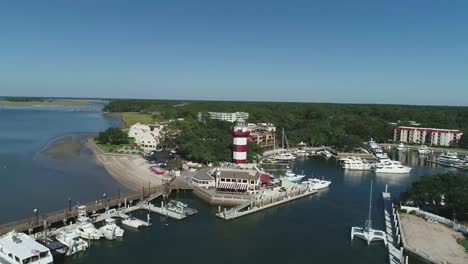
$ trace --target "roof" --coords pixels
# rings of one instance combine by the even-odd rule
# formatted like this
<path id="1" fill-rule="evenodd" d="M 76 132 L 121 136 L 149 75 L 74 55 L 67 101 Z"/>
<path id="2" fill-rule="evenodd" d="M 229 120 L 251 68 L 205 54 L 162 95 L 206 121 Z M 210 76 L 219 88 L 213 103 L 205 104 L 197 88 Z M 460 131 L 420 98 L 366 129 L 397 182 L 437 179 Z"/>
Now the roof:
<path id="1" fill-rule="evenodd" d="M 258 180 L 260 176 L 255 170 L 248 170 L 230 169 L 226 169 L 222 168 L 224 169 L 220 169 L 220 178 L 242 179 L 253 180 Z"/>
<path id="2" fill-rule="evenodd" d="M 37 255 L 35 252 L 48 252 L 49 250 L 48 248 L 40 244 L 25 234 L 23 233 L 17 233 L 13 231 L 4 235 L 0 237 L 0 245 L 9 252 L 21 259 L 25 259 Z"/>
<path id="3" fill-rule="evenodd" d="M 207 173 L 210 171 L 210 168 L 204 168 L 200 170 L 191 178 L 194 178 L 198 180 L 214 180 L 214 178 Z"/>

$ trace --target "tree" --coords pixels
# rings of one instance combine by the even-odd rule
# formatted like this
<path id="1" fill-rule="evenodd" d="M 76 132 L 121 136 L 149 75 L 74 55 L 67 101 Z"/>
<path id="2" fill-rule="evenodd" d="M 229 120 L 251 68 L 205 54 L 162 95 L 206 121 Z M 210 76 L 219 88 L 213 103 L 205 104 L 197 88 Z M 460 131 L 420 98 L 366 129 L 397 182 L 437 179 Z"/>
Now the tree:
<path id="1" fill-rule="evenodd" d="M 175 158 L 177 159 L 170 160 L 167 165 L 167 169 L 171 171 L 172 170 L 178 170 L 182 168 L 183 162 L 180 158 Z"/>
<path id="2" fill-rule="evenodd" d="M 121 129 L 117 128 L 110 128 L 103 132 L 100 132 L 97 138 L 96 139 L 99 143 L 104 144 L 110 144 L 115 145 L 124 144 L 128 143 L 128 139 L 127 134 L 122 131 Z"/>

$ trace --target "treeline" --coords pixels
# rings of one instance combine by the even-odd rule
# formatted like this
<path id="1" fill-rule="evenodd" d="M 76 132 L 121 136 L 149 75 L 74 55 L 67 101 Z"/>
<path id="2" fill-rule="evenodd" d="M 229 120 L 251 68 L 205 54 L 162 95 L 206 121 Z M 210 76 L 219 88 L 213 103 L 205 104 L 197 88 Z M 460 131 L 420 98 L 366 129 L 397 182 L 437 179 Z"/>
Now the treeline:
<path id="1" fill-rule="evenodd" d="M 342 149 L 352 149 L 358 146 L 362 140 L 373 138 L 380 142 L 385 142 L 393 137 L 393 126 L 388 123 L 399 120 L 403 123 L 413 120 L 419 122 L 422 126 L 443 128 L 462 129 L 468 128 L 468 107 L 430 106 L 384 105 L 342 104 L 307 103 L 252 102 L 230 102 L 196 101 L 139 100 L 112 100 L 104 110 L 112 112 L 142 112 L 150 114 L 157 120 L 165 120 L 179 117 L 196 119 L 199 112 L 217 111 L 222 112 L 233 112 L 240 111 L 250 113 L 249 122 L 269 122 L 275 124 L 280 130 L 284 128 L 291 143 L 296 143 L 303 141 L 313 145 L 333 145 Z"/>
<path id="2" fill-rule="evenodd" d="M 413 183 L 411 187 L 400 195 L 400 200 L 403 202 L 416 205 L 422 209 L 445 217 L 452 220 L 454 217 L 458 220 L 468 221 L 468 177 L 465 175 L 451 173 L 429 176 L 424 176 L 418 182 Z"/>
<path id="3" fill-rule="evenodd" d="M 232 148 L 233 142 L 232 137 L 229 132 L 232 124 L 216 120 L 207 120 L 204 122 L 199 122 L 189 117 L 183 121 L 174 121 L 169 124 L 169 130 L 166 134 L 161 143 L 161 147 L 173 147 L 177 146 L 178 153 L 188 160 L 199 162 L 219 162 L 232 160 Z M 262 153 L 260 149 L 256 144 L 248 142 L 248 161 L 252 162 L 257 160 L 257 155 Z M 171 135 L 170 131 L 180 131 L 180 135 L 175 137 Z"/>

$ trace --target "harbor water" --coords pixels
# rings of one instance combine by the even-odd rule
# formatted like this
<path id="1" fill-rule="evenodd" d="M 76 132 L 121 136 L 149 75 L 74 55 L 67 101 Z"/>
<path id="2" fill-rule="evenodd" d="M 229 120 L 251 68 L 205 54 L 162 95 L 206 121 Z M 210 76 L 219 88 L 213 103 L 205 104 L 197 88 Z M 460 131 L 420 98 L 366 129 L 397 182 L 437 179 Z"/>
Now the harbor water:
<path id="1" fill-rule="evenodd" d="M 332 181 L 330 188 L 309 197 L 301 199 L 231 221 L 225 221 L 215 217 L 219 207 L 209 206 L 188 192 L 181 191 L 172 194 L 174 198 L 183 201 L 198 210 L 198 214 L 181 221 L 173 220 L 152 213 L 152 226 L 146 229 L 134 230 L 127 228 L 123 239 L 114 241 L 91 241 L 92 246 L 89 250 L 65 259 L 67 263 L 152 263 L 156 262 L 175 263 L 326 263 L 389 263 L 386 248 L 380 244 L 367 245 L 361 240 L 350 241 L 350 227 L 364 225 L 368 212 L 370 180 L 374 181 L 372 216 L 374 228 L 384 229 L 382 192 L 387 184 L 394 198 L 421 176 L 444 172 L 450 169 L 425 166 L 415 151 L 399 155 L 395 151 L 391 156 L 414 168 L 409 175 L 376 175 L 371 172 L 347 172 L 337 167 L 335 160 L 320 157 L 298 160 L 292 168 L 297 172 L 303 172 L 309 176 L 324 178 Z M 0 142 L 2 146 L 0 153 L 2 187 L 0 193 L 0 223 L 30 216 L 34 208 L 44 211 L 66 207 L 69 195 L 74 200 L 88 202 L 99 198 L 102 193 L 115 193 L 117 188 L 122 188 L 107 172 L 92 160 L 86 150 L 80 149 L 80 155 L 61 160 L 59 155 L 48 155 L 42 150 L 54 139 L 97 132 L 111 126 L 118 125 L 118 121 L 99 113 L 80 113 L 61 108 L 45 110 L 33 109 L 0 109 Z M 146 212 L 140 211 L 132 215 L 146 220 Z"/>

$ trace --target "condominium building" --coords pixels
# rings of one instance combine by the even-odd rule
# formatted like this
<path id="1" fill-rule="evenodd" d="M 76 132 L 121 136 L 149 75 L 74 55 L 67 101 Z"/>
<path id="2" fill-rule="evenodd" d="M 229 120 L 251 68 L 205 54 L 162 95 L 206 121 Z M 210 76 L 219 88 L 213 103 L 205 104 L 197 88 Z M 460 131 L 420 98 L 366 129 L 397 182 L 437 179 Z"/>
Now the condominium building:
<path id="1" fill-rule="evenodd" d="M 246 120 L 249 118 L 249 114 L 245 112 L 223 113 L 225 112 L 208 112 L 209 115 L 211 119 L 215 119 L 225 121 L 232 122 L 232 123 L 236 122 L 240 120 Z M 201 116 L 201 113 L 200 112 L 199 117 Z"/>
<path id="2" fill-rule="evenodd" d="M 394 129 L 394 141 L 409 143 L 423 144 L 441 146 L 449 146 L 458 142 L 463 134 L 463 131 L 459 130 L 448 129 L 428 128 L 400 126 L 399 126 Z"/>

